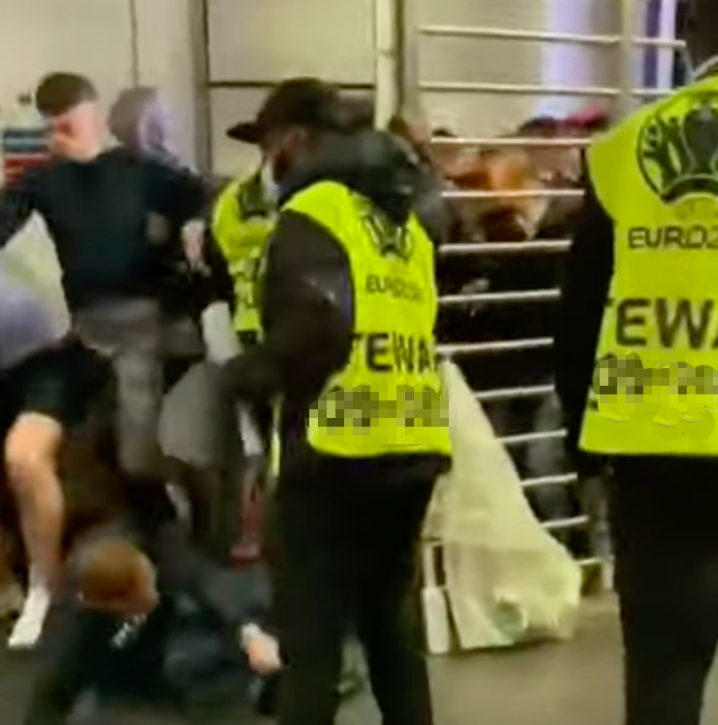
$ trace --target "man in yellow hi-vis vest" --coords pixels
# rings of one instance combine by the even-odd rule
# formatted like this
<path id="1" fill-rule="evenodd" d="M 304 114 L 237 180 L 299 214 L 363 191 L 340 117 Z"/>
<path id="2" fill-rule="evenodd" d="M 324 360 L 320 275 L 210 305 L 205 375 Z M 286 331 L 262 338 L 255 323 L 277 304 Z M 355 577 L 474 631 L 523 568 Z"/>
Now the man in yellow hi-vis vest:
<path id="1" fill-rule="evenodd" d="M 267 167 L 263 166 L 247 178 L 230 182 L 222 191 L 215 203 L 212 215 L 212 234 L 225 259 L 234 284 L 235 300 L 234 327 L 241 341 L 246 344 L 255 343 L 259 330 L 259 314 L 257 306 L 257 285 L 258 273 L 266 242 L 273 228 L 276 208 L 273 192 L 273 183 L 267 172 Z M 232 138 L 233 128 L 227 133 Z"/>
<path id="2" fill-rule="evenodd" d="M 609 456 L 612 472 L 608 491 L 613 513 L 617 590 L 620 598 L 625 652 L 626 722 L 630 725 L 698 725 L 704 686 L 718 642 L 718 296 L 718 4 L 713 0 L 693 0 L 687 4 L 686 33 L 691 59 L 698 67 L 690 85 L 665 100 L 644 107 L 591 145 L 587 153 L 588 193 L 584 220 L 573 241 L 563 293 L 563 311 L 556 341 L 557 385 L 566 413 L 570 439 L 579 456 Z"/>
<path id="3" fill-rule="evenodd" d="M 280 539 L 278 608 L 283 654 L 286 660 L 279 719 L 280 725 L 326 725 L 333 721 L 337 705 L 336 691 L 344 637 L 354 628 L 368 652 L 373 688 L 388 725 L 432 725 L 427 673 L 421 646 L 421 627 L 413 593 L 415 549 L 436 478 L 450 466 L 450 445 L 433 334 L 437 305 L 432 244 L 412 212 L 416 170 L 399 145 L 387 135 L 367 130 L 347 137 L 341 134 L 341 100 L 337 92 L 316 80 L 306 79 L 279 86 L 269 97 L 253 128 L 267 143 L 275 177 L 280 183 L 281 214 L 267 249 L 261 285 L 262 341 L 226 366 L 228 394 L 247 400 L 269 397 L 277 401 L 280 454 L 278 493 Z"/>

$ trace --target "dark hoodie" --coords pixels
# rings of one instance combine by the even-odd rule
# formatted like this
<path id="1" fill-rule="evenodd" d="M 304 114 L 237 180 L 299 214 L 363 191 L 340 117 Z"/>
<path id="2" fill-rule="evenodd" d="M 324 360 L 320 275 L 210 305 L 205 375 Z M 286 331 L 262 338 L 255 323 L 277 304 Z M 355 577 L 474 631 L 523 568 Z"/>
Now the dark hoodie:
<path id="1" fill-rule="evenodd" d="M 302 214 L 284 211 L 268 244 L 262 294 L 263 341 L 226 365 L 225 376 L 228 395 L 259 403 L 281 397 L 282 479 L 370 478 L 394 482 L 434 478 L 447 467 L 449 460 L 435 455 L 387 456 L 368 459 L 350 459 L 319 455 L 304 442 L 308 409 L 319 396 L 330 376 L 344 368 L 350 359 L 354 329 L 355 304 L 351 265 L 342 245 L 328 229 Z M 280 199 L 282 204 L 299 191 L 321 181 L 338 181 L 372 201 L 398 226 L 406 223 L 415 204 L 420 173 L 401 145 L 386 133 L 367 131 L 351 136 L 331 136 L 324 139 L 309 163 L 292 174 L 282 185 Z"/>

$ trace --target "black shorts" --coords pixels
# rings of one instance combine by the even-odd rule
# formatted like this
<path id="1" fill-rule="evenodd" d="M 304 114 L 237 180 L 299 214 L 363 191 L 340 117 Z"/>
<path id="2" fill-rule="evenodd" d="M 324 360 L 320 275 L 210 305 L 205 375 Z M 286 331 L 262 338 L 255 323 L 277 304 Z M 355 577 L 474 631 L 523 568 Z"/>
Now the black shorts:
<path id="1" fill-rule="evenodd" d="M 0 376 L 0 432 L 6 433 L 18 417 L 25 413 L 37 413 L 56 420 L 67 431 L 84 422 L 88 415 L 92 401 L 111 384 L 112 376 L 110 363 L 75 340 L 68 340 L 56 348 L 38 353 Z"/>

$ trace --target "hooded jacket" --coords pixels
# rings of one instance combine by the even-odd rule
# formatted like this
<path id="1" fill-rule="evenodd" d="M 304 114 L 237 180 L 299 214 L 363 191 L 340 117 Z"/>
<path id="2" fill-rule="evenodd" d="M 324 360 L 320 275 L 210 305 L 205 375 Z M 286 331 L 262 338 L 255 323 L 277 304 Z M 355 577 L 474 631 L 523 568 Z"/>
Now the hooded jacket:
<path id="1" fill-rule="evenodd" d="M 268 245 L 261 295 L 262 341 L 226 365 L 224 375 L 228 395 L 257 403 L 282 397 L 279 429 L 282 447 L 282 479 L 369 477 L 394 481 L 432 479 L 448 467 L 448 460 L 436 455 L 386 456 L 370 459 L 335 458 L 314 452 L 305 441 L 306 420 L 309 408 L 321 393 L 329 377 L 345 367 L 351 355 L 355 309 L 351 264 L 340 242 L 323 226 L 300 213 L 283 211 Z M 280 204 L 302 190 L 321 181 L 337 181 L 369 199 L 399 226 L 405 224 L 414 208 L 419 190 L 420 170 L 401 145 L 388 134 L 368 130 L 351 136 L 332 136 L 325 138 L 308 163 L 294 172 L 281 186 Z"/>
<path id="2" fill-rule="evenodd" d="M 122 91 L 110 109 L 109 120 L 110 131 L 122 145 L 135 152 L 144 154 L 173 166 L 181 166 L 177 128 L 171 109 L 156 89 L 147 87 L 136 87 Z"/>

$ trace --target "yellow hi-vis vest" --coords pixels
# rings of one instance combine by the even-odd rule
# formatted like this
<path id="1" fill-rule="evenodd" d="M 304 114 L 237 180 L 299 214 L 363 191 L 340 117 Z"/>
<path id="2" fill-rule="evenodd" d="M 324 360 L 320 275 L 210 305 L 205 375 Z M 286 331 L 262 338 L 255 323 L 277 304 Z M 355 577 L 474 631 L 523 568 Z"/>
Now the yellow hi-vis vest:
<path id="1" fill-rule="evenodd" d="M 262 190 L 259 175 L 257 174 L 244 181 L 236 181 L 229 184 L 218 197 L 213 210 L 212 227 L 213 234 L 227 262 L 230 274 L 233 280 L 236 303 L 234 325 L 237 333 L 258 333 L 260 326 L 257 293 L 259 269 L 267 240 L 274 226 L 274 219 L 266 205 L 262 201 Z"/>
<path id="2" fill-rule="evenodd" d="M 438 308 L 434 271 L 434 250 L 432 244 L 414 216 L 404 228 L 397 228 L 387 222 L 368 200 L 338 183 L 320 182 L 298 193 L 284 206 L 285 210 L 305 215 L 326 228 L 342 245 L 350 262 L 354 293 L 355 315 L 355 343 L 347 366 L 328 381 L 323 392 L 311 407 L 308 417 L 307 442 L 318 453 L 349 458 L 367 458 L 390 454 L 398 455 L 424 453 L 450 454 L 451 448 L 442 382 L 439 372 L 433 332 Z"/>
<path id="3" fill-rule="evenodd" d="M 592 389 L 584 415 L 580 445 L 586 451 L 608 454 L 718 456 L 718 242 L 718 78 L 713 77 L 694 84 L 669 99 L 644 108 L 613 131 L 598 139 L 588 151 L 588 167 L 597 196 L 614 222 L 614 271 L 598 344 Z"/>

